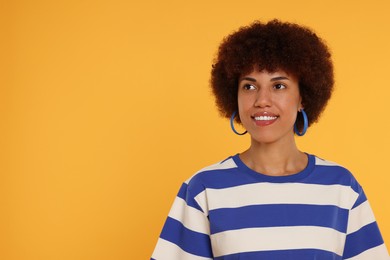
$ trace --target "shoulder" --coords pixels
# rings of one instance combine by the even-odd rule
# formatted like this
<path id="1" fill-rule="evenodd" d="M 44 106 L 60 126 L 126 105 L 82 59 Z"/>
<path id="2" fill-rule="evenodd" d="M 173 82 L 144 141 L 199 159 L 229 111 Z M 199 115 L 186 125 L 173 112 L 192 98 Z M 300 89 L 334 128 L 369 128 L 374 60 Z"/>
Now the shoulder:
<path id="1" fill-rule="evenodd" d="M 214 164 L 205 167 L 201 169 L 194 174 L 184 182 L 188 189 L 197 194 L 203 190 L 207 188 L 217 188 L 221 185 L 224 185 L 229 178 L 226 176 L 231 176 L 236 172 L 237 166 L 233 158 L 235 156 L 230 156 L 225 159 Z"/>
<path id="2" fill-rule="evenodd" d="M 233 161 L 233 156 L 231 156 L 221 161 L 211 165 L 205 167 L 198 171 L 185 182 L 189 182 L 194 179 L 201 178 L 202 176 L 206 176 L 211 174 L 214 172 L 215 172 L 237 168 L 237 166 L 234 160 Z"/>
<path id="3" fill-rule="evenodd" d="M 353 190 L 357 191 L 361 188 L 353 174 L 345 167 L 335 162 L 324 159 L 314 155 L 315 161 L 315 171 L 321 176 L 325 177 L 329 184 L 337 184 L 345 186 L 350 186 Z"/>
<path id="4" fill-rule="evenodd" d="M 186 181 L 187 184 L 197 182 L 203 180 L 203 181 L 207 181 L 207 179 L 214 177 L 214 176 L 222 173 L 222 174 L 233 169 L 237 169 L 237 165 L 235 162 L 233 158 L 233 156 L 230 156 L 225 159 L 214 164 L 207 166 L 203 168 L 198 171 L 188 179 Z"/>
<path id="5" fill-rule="evenodd" d="M 316 168 L 317 168 L 330 171 L 336 171 L 341 174 L 347 175 L 351 177 L 353 176 L 351 172 L 345 167 L 342 165 L 335 162 L 324 159 L 319 157 L 315 155 L 312 156 L 315 158 L 315 164 Z"/>

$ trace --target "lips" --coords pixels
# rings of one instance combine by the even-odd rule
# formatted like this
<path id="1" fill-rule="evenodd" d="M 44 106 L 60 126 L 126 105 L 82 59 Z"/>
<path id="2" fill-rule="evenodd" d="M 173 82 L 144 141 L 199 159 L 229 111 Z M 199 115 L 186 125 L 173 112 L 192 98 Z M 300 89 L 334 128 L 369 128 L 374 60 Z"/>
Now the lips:
<path id="1" fill-rule="evenodd" d="M 263 121 L 274 120 L 278 118 L 279 117 L 273 116 L 258 116 L 260 117 L 255 117 L 253 118 L 257 121 Z"/>
<path id="2" fill-rule="evenodd" d="M 271 124 L 275 122 L 279 117 L 279 116 L 270 112 L 269 112 L 263 111 L 265 112 L 259 112 L 252 115 L 252 119 L 255 121 L 256 125 L 261 126 L 266 126 Z"/>

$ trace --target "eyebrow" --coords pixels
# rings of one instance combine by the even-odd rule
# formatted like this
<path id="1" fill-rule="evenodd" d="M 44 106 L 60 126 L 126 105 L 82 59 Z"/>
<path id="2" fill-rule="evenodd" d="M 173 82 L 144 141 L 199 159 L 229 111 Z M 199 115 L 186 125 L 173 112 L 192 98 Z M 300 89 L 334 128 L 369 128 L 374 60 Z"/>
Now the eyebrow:
<path id="1" fill-rule="evenodd" d="M 289 80 L 289 78 L 288 77 L 281 76 L 272 78 L 271 79 L 270 81 L 287 80 Z M 256 82 L 256 79 L 254 78 L 248 77 L 244 77 L 239 81 L 245 80 L 253 82 Z"/>

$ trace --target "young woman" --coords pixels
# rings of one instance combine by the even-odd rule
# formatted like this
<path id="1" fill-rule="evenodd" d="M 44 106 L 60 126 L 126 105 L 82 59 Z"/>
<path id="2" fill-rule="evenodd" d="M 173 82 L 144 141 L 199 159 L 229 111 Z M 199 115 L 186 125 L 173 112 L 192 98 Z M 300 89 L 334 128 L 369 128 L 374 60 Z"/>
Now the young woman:
<path id="1" fill-rule="evenodd" d="M 230 118 L 233 131 L 237 134 L 249 134 L 252 143 L 247 150 L 201 170 L 183 184 L 169 214 L 151 259 L 159 260 L 234 259 L 310 260 L 314 259 L 387 260 L 389 256 L 369 204 L 361 187 L 351 173 L 343 167 L 299 150 L 295 142 L 294 135 L 304 135 L 308 127 L 318 119 L 332 93 L 334 80 L 331 56 L 324 42 L 306 27 L 274 20 L 267 23 L 256 22 L 233 33 L 222 42 L 212 71 L 211 84 L 218 108 L 223 116 Z M 246 131 L 239 133 L 234 128 L 234 124 L 242 124 Z"/>

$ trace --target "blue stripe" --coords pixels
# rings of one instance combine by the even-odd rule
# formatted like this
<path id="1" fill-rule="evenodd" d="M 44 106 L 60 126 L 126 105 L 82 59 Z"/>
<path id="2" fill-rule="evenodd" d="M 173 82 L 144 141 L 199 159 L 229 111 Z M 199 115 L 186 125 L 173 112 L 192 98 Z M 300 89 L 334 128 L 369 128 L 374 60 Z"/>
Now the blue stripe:
<path id="1" fill-rule="evenodd" d="M 196 175 L 190 180 L 189 184 L 192 188 L 195 196 L 201 192 L 206 188 L 220 189 L 224 188 L 237 186 L 251 183 L 255 183 L 259 181 L 249 179 L 243 174 L 239 168 L 232 168 L 228 169 L 214 170 L 209 170 L 201 172 Z"/>
<path id="2" fill-rule="evenodd" d="M 295 174 L 283 176 L 272 176 L 256 172 L 250 168 L 240 159 L 239 155 L 233 156 L 233 158 L 240 171 L 245 175 L 246 175 L 251 179 L 258 182 L 284 183 L 301 181 L 305 179 L 310 176 L 315 168 L 315 157 L 312 155 L 308 155 L 308 163 L 306 167 L 301 171 Z"/>
<path id="3" fill-rule="evenodd" d="M 347 234 L 344 254 L 344 258 L 349 258 L 357 255 L 369 249 L 380 245 L 384 243 L 382 238 L 380 234 L 378 226 L 376 222 L 367 225 L 363 227 L 357 231 L 348 235 Z"/>
<path id="4" fill-rule="evenodd" d="M 182 223 L 172 218 L 168 217 L 166 221 L 160 237 L 175 244 L 185 251 L 192 254 L 200 256 L 212 258 L 210 237 L 206 234 L 204 234 L 190 230 L 184 227 Z"/>
<path id="5" fill-rule="evenodd" d="M 247 167 L 240 159 L 238 155 L 228 158 L 233 160 L 238 167 L 227 169 L 220 169 L 206 170 L 195 175 L 189 182 L 189 188 L 193 196 L 197 195 L 201 192 L 205 190 L 205 188 L 220 189 L 255 183 L 264 182 L 277 183 L 296 182 L 310 184 L 332 185 L 334 184 L 353 187 L 352 188 L 357 192 L 358 187 L 356 186 L 357 182 L 348 170 L 340 166 L 329 166 L 315 165 L 315 156 L 309 154 L 309 163 L 305 169 L 301 172 L 290 176 L 269 176 L 258 173 Z"/>
<path id="6" fill-rule="evenodd" d="M 217 257 L 213 259 L 217 260 L 315 260 L 313 259 L 322 260 L 342 260 L 342 257 L 332 252 L 314 249 L 297 249 L 295 250 L 287 250 L 269 251 L 251 252 L 241 253 Z"/>
<path id="7" fill-rule="evenodd" d="M 360 187 L 359 191 L 359 195 L 355 203 L 352 208 L 353 209 L 357 207 L 367 200 L 366 196 L 361 187 Z"/>
<path id="8" fill-rule="evenodd" d="M 178 197 L 186 201 L 186 204 L 191 207 L 195 208 L 203 212 L 203 211 L 196 201 L 195 202 L 194 196 L 190 194 L 190 187 L 185 183 L 183 183 L 177 195 L 177 197 Z"/>
<path id="9" fill-rule="evenodd" d="M 255 205 L 236 208 L 224 208 L 210 211 L 209 215 L 211 234 L 214 234 L 220 232 L 245 228 L 262 227 L 291 226 L 315 226 L 328 227 L 345 233 L 347 229 L 348 210 L 342 209 L 335 206 L 327 205 L 314 205 L 292 204 L 275 204 L 271 205 Z"/>
<path id="10" fill-rule="evenodd" d="M 184 199 L 182 200 L 186 200 L 187 189 L 188 185 L 185 183 L 184 182 L 181 186 L 177 195 L 178 197 Z"/>
<path id="11" fill-rule="evenodd" d="M 355 181 L 353 175 L 346 169 L 340 166 L 328 166 L 316 165 L 315 169 L 312 174 L 308 178 L 301 182 L 304 183 L 312 184 L 331 185 L 336 185 L 351 186 Z"/>

